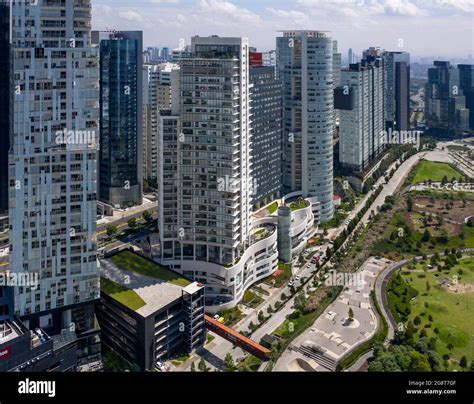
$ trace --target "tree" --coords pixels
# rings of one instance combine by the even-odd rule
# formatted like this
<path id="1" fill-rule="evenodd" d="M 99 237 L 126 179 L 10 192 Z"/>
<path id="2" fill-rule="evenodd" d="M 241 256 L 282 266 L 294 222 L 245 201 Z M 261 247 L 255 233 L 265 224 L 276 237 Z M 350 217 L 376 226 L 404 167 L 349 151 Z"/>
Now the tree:
<path id="1" fill-rule="evenodd" d="M 415 325 L 419 325 L 421 322 L 421 320 L 419 316 L 416 316 L 413 321 L 413 322 Z"/>
<path id="2" fill-rule="evenodd" d="M 193 372 L 195 372 L 196 371 L 195 362 L 192 362 L 190 371 Z"/>
<path id="3" fill-rule="evenodd" d="M 263 311 L 259 311 L 258 314 L 258 319 L 259 323 L 263 323 L 265 321 L 265 317 Z"/>
<path id="4" fill-rule="evenodd" d="M 428 242 L 430 240 L 431 236 L 430 231 L 427 229 L 425 229 L 425 230 L 422 237 L 421 241 L 424 242 Z"/>
<path id="5" fill-rule="evenodd" d="M 198 369 L 202 372 L 208 372 L 209 369 L 206 364 L 203 358 L 201 358 L 198 364 Z"/>
<path id="6" fill-rule="evenodd" d="M 137 226 L 137 222 L 136 218 L 132 218 L 127 221 L 128 228 L 129 227 L 131 229 L 135 229 Z"/>
<path id="7" fill-rule="evenodd" d="M 353 308 L 349 308 L 348 315 L 348 320 L 352 322 L 354 319 L 354 313 L 352 309 Z"/>
<path id="8" fill-rule="evenodd" d="M 145 220 L 147 224 L 150 224 L 153 220 L 152 214 L 148 211 L 143 212 L 143 216 L 142 214 L 144 220 Z"/>
<path id="9" fill-rule="evenodd" d="M 429 372 L 431 371 L 431 367 L 426 356 L 419 352 L 415 351 L 411 353 L 411 361 L 409 366 L 409 370 L 411 371 L 418 372 Z"/>
<path id="10" fill-rule="evenodd" d="M 462 368 L 465 369 L 467 368 L 467 364 L 468 365 L 466 356 L 463 356 L 460 361 L 459 363 Z"/>
<path id="11" fill-rule="evenodd" d="M 306 299 L 303 291 L 295 297 L 294 304 L 295 309 L 301 311 L 304 309 L 306 303 Z"/>
<path id="12" fill-rule="evenodd" d="M 224 360 L 225 370 L 228 372 L 233 372 L 237 369 L 236 368 L 232 355 L 229 353 L 227 353 Z"/>
<path id="13" fill-rule="evenodd" d="M 413 210 L 413 200 L 411 196 L 408 196 L 407 201 L 407 210 L 408 212 L 412 212 Z"/>
<path id="14" fill-rule="evenodd" d="M 106 231 L 108 237 L 111 238 L 117 234 L 117 227 L 112 225 L 108 225 L 110 226 L 107 226 Z"/>

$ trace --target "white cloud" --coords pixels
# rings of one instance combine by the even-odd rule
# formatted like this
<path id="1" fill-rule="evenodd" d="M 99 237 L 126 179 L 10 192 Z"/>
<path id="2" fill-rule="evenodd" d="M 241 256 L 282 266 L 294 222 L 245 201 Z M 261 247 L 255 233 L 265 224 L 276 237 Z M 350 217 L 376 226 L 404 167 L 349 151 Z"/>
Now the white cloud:
<path id="1" fill-rule="evenodd" d="M 216 14 L 223 15 L 233 20 L 250 23 L 256 23 L 262 21 L 259 15 L 245 8 L 239 7 L 232 3 L 228 1 L 222 0 L 198 0 L 198 8 L 200 12 L 209 17 L 215 18 Z"/>
<path id="2" fill-rule="evenodd" d="M 133 10 L 126 10 L 122 11 L 119 11 L 118 16 L 128 21 L 132 21 L 141 22 L 143 21 L 143 17 L 137 12 Z"/>
<path id="3" fill-rule="evenodd" d="M 388 49 L 396 49 L 399 37 L 404 39 L 405 49 L 415 55 L 466 55 L 472 52 L 472 13 L 474 9 L 474 0 L 310 0 L 246 1 L 243 8 L 241 0 L 139 0 L 131 8 L 129 0 L 93 0 L 93 28 L 98 29 L 144 30 L 144 44 L 151 45 L 176 47 L 180 38 L 188 39 L 195 35 L 243 36 L 249 38 L 251 45 L 263 49 L 275 48 L 275 38 L 278 30 L 293 29 L 312 29 L 329 31 L 331 36 L 337 39 L 343 52 L 349 47 L 359 51 L 370 46 L 382 46 Z"/>
<path id="4" fill-rule="evenodd" d="M 420 16 L 427 15 L 427 11 L 423 10 L 418 7 L 413 3 L 408 0 L 385 0 L 385 8 L 386 14 L 392 15 L 396 15 L 414 17 Z"/>
<path id="5" fill-rule="evenodd" d="M 271 7 L 266 8 L 266 9 L 272 16 L 283 19 L 288 20 L 299 23 L 308 22 L 308 15 L 300 11 L 276 9 Z"/>
<path id="6" fill-rule="evenodd" d="M 466 12 L 474 12 L 474 1 L 472 0 L 434 0 L 435 6 L 437 6 L 441 8 L 450 8 Z"/>

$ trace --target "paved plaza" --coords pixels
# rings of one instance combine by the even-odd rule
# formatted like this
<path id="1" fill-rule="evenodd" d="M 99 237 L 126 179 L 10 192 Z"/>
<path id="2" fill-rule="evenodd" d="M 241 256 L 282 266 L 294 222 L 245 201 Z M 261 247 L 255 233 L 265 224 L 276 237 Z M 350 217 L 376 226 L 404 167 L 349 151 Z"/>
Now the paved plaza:
<path id="1" fill-rule="evenodd" d="M 358 346 L 372 337 L 376 332 L 378 325 L 378 319 L 371 302 L 370 293 L 374 288 L 375 281 L 379 273 L 389 265 L 390 261 L 383 259 L 369 258 L 356 274 L 331 274 L 325 279 L 326 284 L 333 284 L 337 286 L 344 284 L 344 290 L 340 295 L 315 322 L 312 327 L 296 339 L 287 351 L 282 355 L 275 368 L 276 371 L 334 371 L 338 361 Z M 349 312 L 351 308 L 353 313 L 353 320 L 349 320 Z"/>

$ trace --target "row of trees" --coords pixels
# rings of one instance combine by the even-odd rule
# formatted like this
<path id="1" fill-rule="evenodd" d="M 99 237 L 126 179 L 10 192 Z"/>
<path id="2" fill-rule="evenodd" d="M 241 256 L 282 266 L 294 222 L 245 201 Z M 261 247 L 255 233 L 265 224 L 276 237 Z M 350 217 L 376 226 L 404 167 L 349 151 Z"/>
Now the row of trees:
<path id="1" fill-rule="evenodd" d="M 106 229 L 106 233 L 109 238 L 112 238 L 118 235 L 118 230 L 117 226 L 112 225 L 108 225 Z M 152 215 L 149 211 L 145 211 L 142 216 L 143 220 L 145 220 L 146 225 L 150 225 L 153 223 L 153 219 Z M 138 226 L 138 222 L 137 218 L 132 218 L 127 221 L 128 228 L 129 227 L 132 231 L 135 230 Z"/>

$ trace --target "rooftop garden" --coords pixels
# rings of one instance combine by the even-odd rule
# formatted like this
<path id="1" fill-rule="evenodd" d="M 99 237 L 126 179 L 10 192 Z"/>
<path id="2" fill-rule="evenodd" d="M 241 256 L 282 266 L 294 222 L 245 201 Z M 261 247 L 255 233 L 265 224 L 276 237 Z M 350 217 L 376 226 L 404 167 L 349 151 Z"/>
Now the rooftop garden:
<path id="1" fill-rule="evenodd" d="M 310 205 L 309 202 L 302 198 L 299 198 L 299 199 L 295 201 L 290 203 L 289 206 L 292 211 L 297 211 L 306 208 Z"/>
<path id="2" fill-rule="evenodd" d="M 135 311 L 141 308 L 146 304 L 136 292 L 124 286 L 114 282 L 105 278 L 101 278 L 100 283 L 101 291 L 124 305 L 129 308 Z"/>
<path id="3" fill-rule="evenodd" d="M 192 282 L 178 274 L 152 261 L 138 255 L 130 251 L 123 251 L 111 257 L 110 260 L 120 269 L 132 272 L 158 279 L 162 281 L 184 287 L 188 286 Z"/>
<path id="4" fill-rule="evenodd" d="M 276 202 L 274 202 L 270 205 L 267 207 L 268 211 L 269 214 L 271 215 L 277 211 L 278 207 L 278 202 L 274 201 Z"/>

